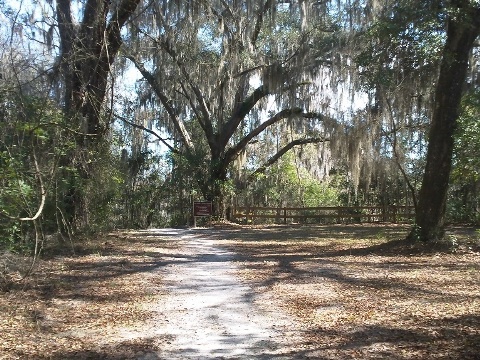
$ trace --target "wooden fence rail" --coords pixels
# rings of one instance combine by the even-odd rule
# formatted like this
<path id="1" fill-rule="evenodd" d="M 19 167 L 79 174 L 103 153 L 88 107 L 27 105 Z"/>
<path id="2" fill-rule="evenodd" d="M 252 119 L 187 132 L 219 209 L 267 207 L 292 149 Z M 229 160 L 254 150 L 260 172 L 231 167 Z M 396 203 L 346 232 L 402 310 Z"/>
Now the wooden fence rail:
<path id="1" fill-rule="evenodd" d="M 414 206 L 363 206 L 341 207 L 284 207 L 280 208 L 272 207 L 260 207 L 238 206 L 233 209 L 232 220 L 249 224 L 258 222 L 257 219 L 261 219 L 264 222 L 287 223 L 287 221 L 305 223 L 309 222 L 322 223 L 384 222 L 404 222 L 414 218 Z"/>

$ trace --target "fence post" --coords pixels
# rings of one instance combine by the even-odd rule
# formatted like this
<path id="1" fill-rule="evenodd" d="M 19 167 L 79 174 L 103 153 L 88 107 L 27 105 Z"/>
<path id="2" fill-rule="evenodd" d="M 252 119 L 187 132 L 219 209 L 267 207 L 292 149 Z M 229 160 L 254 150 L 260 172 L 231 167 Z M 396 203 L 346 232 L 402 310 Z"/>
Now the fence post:
<path id="1" fill-rule="evenodd" d="M 284 224 L 286 225 L 287 223 L 287 211 L 285 206 L 283 209 Z"/>

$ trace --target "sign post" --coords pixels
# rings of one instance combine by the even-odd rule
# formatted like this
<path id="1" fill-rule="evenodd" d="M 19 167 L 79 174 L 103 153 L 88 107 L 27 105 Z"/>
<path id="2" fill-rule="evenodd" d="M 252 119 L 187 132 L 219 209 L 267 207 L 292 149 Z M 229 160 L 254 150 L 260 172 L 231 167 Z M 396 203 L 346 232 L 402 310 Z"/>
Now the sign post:
<path id="1" fill-rule="evenodd" d="M 212 214 L 212 202 L 208 201 L 194 201 L 193 204 L 194 227 L 196 227 L 196 218 L 199 217 L 211 216 Z"/>

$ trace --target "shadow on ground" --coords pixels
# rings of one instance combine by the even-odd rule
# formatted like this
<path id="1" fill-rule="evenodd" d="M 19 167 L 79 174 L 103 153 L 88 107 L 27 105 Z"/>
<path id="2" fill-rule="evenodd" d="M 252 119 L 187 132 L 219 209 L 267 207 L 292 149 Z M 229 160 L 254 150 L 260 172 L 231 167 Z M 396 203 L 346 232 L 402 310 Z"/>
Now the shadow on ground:
<path id="1" fill-rule="evenodd" d="M 307 351 L 302 355 L 307 357 L 337 359 L 343 358 L 408 359 L 414 358 L 477 359 L 480 352 L 480 317 L 477 312 L 480 301 L 479 281 L 480 257 L 475 248 L 457 253 L 438 248 L 433 250 L 415 247 L 403 240 L 408 227 L 395 225 L 293 227 L 273 226 L 263 229 L 239 229 L 224 231 L 200 230 L 199 234 L 219 240 L 224 246 L 238 254 L 237 262 L 256 291 L 268 291 L 283 301 L 283 306 L 304 320 L 307 330 L 305 334 Z M 467 244 L 478 242 L 474 228 L 453 228 L 450 232 Z M 334 288 L 334 296 L 323 296 Z"/>
<path id="2" fill-rule="evenodd" d="M 28 294 L 31 304 L 40 299 L 49 306 L 55 300 L 113 305 L 136 299 L 138 293 L 127 288 L 119 288 L 112 292 L 92 291 L 97 283 L 106 284 L 133 274 L 156 274 L 159 269 L 172 265 L 199 262 L 209 264 L 235 261 L 239 268 L 249 276 L 248 284 L 258 293 L 280 291 L 276 299 L 303 323 L 301 348 L 283 355 L 259 354 L 255 359 L 429 359 L 477 359 L 480 353 L 479 278 L 480 263 L 478 255 L 471 253 L 456 254 L 418 251 L 402 241 L 408 227 L 397 225 L 348 225 L 344 226 L 274 226 L 263 228 L 210 229 L 114 232 L 92 246 L 85 244 L 73 244 L 77 256 L 69 258 L 66 253 L 51 251 L 45 260 L 63 257 L 67 259 L 64 270 L 50 272 L 43 278 L 26 286 L 34 295 Z M 88 342 L 81 350 L 63 349 L 37 359 L 112 359 L 161 359 L 157 354 L 166 339 L 152 338 L 125 341 L 111 346 L 95 346 Z M 238 254 L 232 259 L 231 255 L 206 254 L 191 256 L 179 250 L 179 235 L 185 233 L 200 241 L 205 238 L 217 240 L 220 246 Z M 475 228 L 451 229 L 467 239 L 474 238 Z M 153 275 L 149 280 L 161 291 L 164 284 Z M 20 358 L 32 358 L 30 354 L 18 350 L 14 354 Z M 37 327 L 43 310 L 36 310 L 35 316 Z M 188 357 L 195 358 L 195 349 L 191 349 Z M 45 327 L 45 336 L 53 335 Z M 323 296 L 332 289 L 332 296 Z M 19 291 L 22 285 L 9 291 Z"/>

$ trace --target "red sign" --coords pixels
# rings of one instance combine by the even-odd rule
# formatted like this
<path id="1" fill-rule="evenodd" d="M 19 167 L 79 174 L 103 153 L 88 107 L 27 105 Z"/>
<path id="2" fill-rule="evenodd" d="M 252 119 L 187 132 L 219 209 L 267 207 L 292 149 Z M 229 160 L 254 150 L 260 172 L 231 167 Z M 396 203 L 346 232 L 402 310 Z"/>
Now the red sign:
<path id="1" fill-rule="evenodd" d="M 193 202 L 193 215 L 194 217 L 201 216 L 211 216 L 212 214 L 212 202 L 204 201 Z"/>

